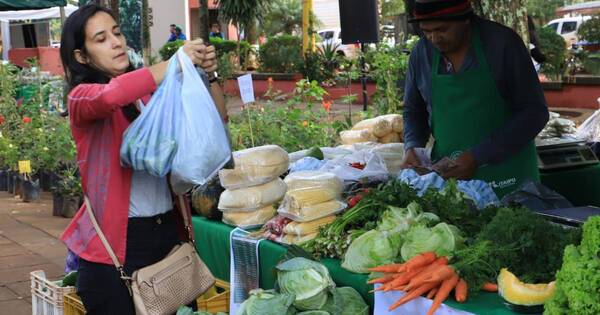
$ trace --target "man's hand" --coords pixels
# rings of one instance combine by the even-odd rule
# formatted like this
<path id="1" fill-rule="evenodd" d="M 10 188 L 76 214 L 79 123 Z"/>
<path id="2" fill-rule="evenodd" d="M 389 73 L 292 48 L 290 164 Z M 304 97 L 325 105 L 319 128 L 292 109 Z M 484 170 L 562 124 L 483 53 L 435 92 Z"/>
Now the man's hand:
<path id="1" fill-rule="evenodd" d="M 412 168 L 421 166 L 422 164 L 414 149 L 410 149 L 406 151 L 404 156 L 403 161 L 400 167 L 403 169 Z"/>
<path id="2" fill-rule="evenodd" d="M 474 175 L 476 171 L 478 166 L 475 159 L 473 155 L 470 151 L 464 151 L 454 162 L 454 166 L 449 168 L 449 169 L 441 174 L 444 179 L 454 178 L 462 180 L 470 180 Z"/>

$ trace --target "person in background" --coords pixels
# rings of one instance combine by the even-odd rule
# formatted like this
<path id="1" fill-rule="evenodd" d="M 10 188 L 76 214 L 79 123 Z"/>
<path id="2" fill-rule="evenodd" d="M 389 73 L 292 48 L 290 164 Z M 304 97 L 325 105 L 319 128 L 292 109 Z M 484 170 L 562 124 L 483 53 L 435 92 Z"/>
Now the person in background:
<path id="1" fill-rule="evenodd" d="M 170 27 L 170 36 L 168 40 L 168 42 L 172 42 L 178 40 L 185 40 L 187 39 L 185 35 L 185 34 L 182 33 L 182 31 L 181 27 L 174 24 L 171 24 Z"/>
<path id="2" fill-rule="evenodd" d="M 67 18 L 62 31 L 60 53 L 68 87 L 68 112 L 71 130 L 76 146 L 78 167 L 80 172 L 83 192 L 88 197 L 95 217 L 120 262 L 124 265 L 124 273 L 130 277 L 134 271 L 161 261 L 181 240 L 177 227 L 182 225 L 181 215 L 173 208 L 180 208 L 179 202 L 173 200 L 167 177 L 158 178 L 142 171 L 135 171 L 120 165 L 120 150 L 125 130 L 140 114 L 139 108 L 148 104 L 151 95 L 163 79 L 168 67 L 168 61 L 158 63 L 151 66 L 134 69 L 127 55 L 125 38 L 111 11 L 95 4 L 89 4 L 81 7 Z M 88 315 L 135 315 L 133 300 L 126 286 L 92 225 L 87 209 L 83 205 L 60 237 L 68 249 L 79 257 L 76 288 Z M 195 64 L 208 74 L 208 88 L 219 112 L 224 119 L 226 115 L 223 94 L 215 76 L 217 65 L 214 46 L 205 46 L 201 39 L 184 43 L 183 51 Z"/>
<path id="3" fill-rule="evenodd" d="M 416 148 L 424 148 L 432 135 L 435 140 L 430 158 L 434 163 L 445 158 L 452 160 L 451 167 L 440 174 L 445 178 L 468 179 L 481 179 L 489 183 L 499 197 L 517 189 L 524 181 L 540 182 L 534 139 L 548 121 L 549 115 L 542 88 L 532 63 L 529 52 L 520 36 L 511 29 L 500 24 L 475 16 L 469 0 L 416 0 L 412 24 L 417 22 L 424 35 L 410 54 L 404 97 L 404 136 L 406 152 L 402 168 L 422 167 Z"/>
<path id="4" fill-rule="evenodd" d="M 211 31 L 209 35 L 209 37 L 217 37 L 223 39 L 225 39 L 224 35 L 221 32 L 219 23 L 213 23 L 211 26 Z"/>

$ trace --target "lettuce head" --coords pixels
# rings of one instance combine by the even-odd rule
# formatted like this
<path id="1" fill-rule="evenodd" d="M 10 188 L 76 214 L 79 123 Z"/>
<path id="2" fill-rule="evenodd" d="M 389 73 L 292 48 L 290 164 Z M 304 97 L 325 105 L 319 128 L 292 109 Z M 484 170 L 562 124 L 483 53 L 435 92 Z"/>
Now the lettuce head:
<path id="1" fill-rule="evenodd" d="M 326 303 L 329 289 L 334 288 L 335 284 L 331 278 L 329 272 L 325 266 L 317 262 L 301 257 L 297 257 L 279 264 L 276 268 L 278 276 L 278 284 L 282 293 L 290 294 L 295 297 L 293 305 L 300 310 L 320 310 Z"/>

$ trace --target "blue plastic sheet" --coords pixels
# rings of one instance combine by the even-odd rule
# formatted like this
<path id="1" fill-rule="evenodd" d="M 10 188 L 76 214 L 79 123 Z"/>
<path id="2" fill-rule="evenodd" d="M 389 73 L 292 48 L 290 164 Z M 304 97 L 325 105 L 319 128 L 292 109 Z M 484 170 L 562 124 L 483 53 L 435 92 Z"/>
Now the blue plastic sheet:
<path id="1" fill-rule="evenodd" d="M 491 205 L 499 205 L 499 199 L 489 184 L 481 180 L 471 180 L 467 181 L 459 180 L 456 187 L 474 202 L 477 208 L 481 209 Z M 412 169 L 406 169 L 399 172 L 398 179 L 414 188 L 417 192 L 417 196 L 422 196 L 430 188 L 441 190 L 445 187 L 446 183 L 443 178 L 434 172 L 420 176 Z"/>

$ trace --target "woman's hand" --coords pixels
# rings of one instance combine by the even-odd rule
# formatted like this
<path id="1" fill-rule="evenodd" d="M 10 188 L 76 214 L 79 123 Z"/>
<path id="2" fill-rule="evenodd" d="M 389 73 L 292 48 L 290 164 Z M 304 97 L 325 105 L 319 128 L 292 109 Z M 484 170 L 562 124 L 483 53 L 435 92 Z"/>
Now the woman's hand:
<path id="1" fill-rule="evenodd" d="M 183 47 L 184 52 L 188 55 L 193 63 L 203 68 L 207 73 L 217 71 L 217 61 L 216 54 L 214 46 L 209 46 L 205 45 L 202 39 L 197 39 L 190 41 L 186 42 Z"/>

